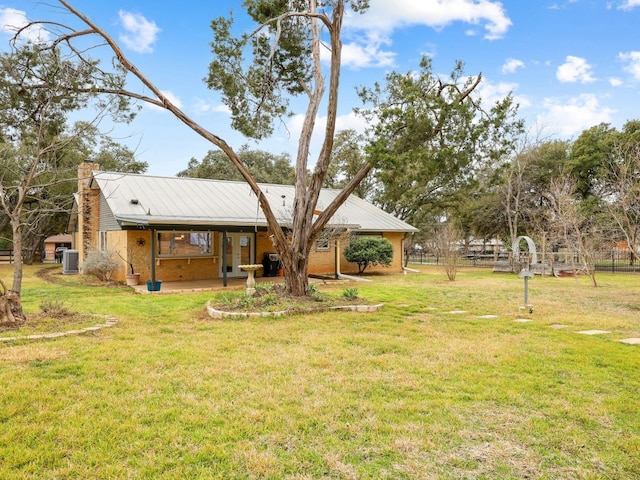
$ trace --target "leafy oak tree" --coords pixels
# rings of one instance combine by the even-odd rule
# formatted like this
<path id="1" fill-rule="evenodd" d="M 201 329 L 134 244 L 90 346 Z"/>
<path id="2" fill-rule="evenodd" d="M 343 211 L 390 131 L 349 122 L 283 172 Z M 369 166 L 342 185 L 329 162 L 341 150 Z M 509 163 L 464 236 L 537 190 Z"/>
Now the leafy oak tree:
<path id="1" fill-rule="evenodd" d="M 238 156 L 257 182 L 289 185 L 293 184 L 295 177 L 295 171 L 290 162 L 290 158 L 288 154 L 275 155 L 268 152 L 249 150 L 248 146 L 243 146 L 238 152 Z M 181 177 L 204 178 L 225 180 L 244 181 L 236 166 L 229 162 L 228 158 L 221 150 L 210 150 L 200 162 L 193 158 L 189 161 L 187 169 L 181 171 L 176 175 Z"/>
<path id="2" fill-rule="evenodd" d="M 516 108 L 510 95 L 485 110 L 477 91 L 483 76 L 465 76 L 463 62 L 457 62 L 448 79 L 433 73 L 431 60 L 424 56 L 418 70 L 402 74 L 393 72 L 388 75 L 386 84 L 362 89 L 360 93 L 363 100 L 373 107 L 360 111 L 368 118 L 376 121 L 371 133 L 372 142 L 368 150 L 369 161 L 374 165 L 378 184 L 375 199 L 385 210 L 419 227 L 424 227 L 432 223 L 434 219 L 450 213 L 477 183 L 477 172 L 481 169 L 500 164 L 513 149 L 513 141 L 522 132 L 522 121 L 515 118 Z"/>
<path id="3" fill-rule="evenodd" d="M 254 31 L 235 33 L 233 16 L 214 19 L 211 24 L 213 35 L 211 45 L 213 57 L 206 80 L 210 88 L 219 91 L 232 116 L 232 126 L 250 138 L 266 138 L 273 130 L 274 121 L 291 113 L 291 98 L 306 97 L 307 105 L 295 160 L 295 199 L 293 203 L 291 228 L 288 232 L 280 224 L 270 204 L 253 176 L 234 149 L 222 138 L 192 120 L 165 96 L 124 54 L 117 42 L 105 31 L 65 0 L 58 1 L 71 15 L 69 22 L 80 21 L 77 25 L 43 21 L 35 22 L 56 34 L 51 46 L 68 46 L 69 52 L 84 59 L 88 44 L 105 45 L 114 55 L 112 73 L 95 67 L 91 91 L 112 94 L 144 101 L 169 111 L 190 128 L 224 152 L 257 196 L 271 232 L 274 245 L 284 266 L 287 293 L 299 296 L 308 294 L 308 259 L 312 246 L 331 218 L 370 170 L 368 165 L 363 166 L 328 206 L 323 206 L 323 213 L 314 218 L 319 195 L 330 163 L 336 122 L 342 46 L 341 39 L 343 19 L 347 11 L 360 14 L 368 8 L 368 0 L 246 0 L 242 4 L 256 25 Z M 311 174 L 307 175 L 311 139 L 321 107 L 326 115 L 322 144 Z M 114 73 L 124 73 L 135 78 L 144 88 L 138 90 L 109 81 Z M 321 60 L 321 49 L 327 49 L 329 61 L 327 67 Z"/>

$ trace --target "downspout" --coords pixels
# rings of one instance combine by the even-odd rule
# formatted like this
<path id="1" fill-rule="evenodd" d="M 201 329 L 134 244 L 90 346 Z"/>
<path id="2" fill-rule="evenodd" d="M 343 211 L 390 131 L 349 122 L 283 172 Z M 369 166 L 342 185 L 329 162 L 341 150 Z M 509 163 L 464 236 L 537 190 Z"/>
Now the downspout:
<path id="1" fill-rule="evenodd" d="M 221 252 L 222 260 L 221 265 L 223 277 L 223 286 L 227 288 L 227 257 L 226 253 L 227 249 L 227 232 L 225 229 L 222 233 L 222 241 Z"/>
<path id="2" fill-rule="evenodd" d="M 339 238 L 336 241 L 336 263 L 335 261 L 336 269 L 336 279 L 347 280 L 359 281 L 364 282 L 372 282 L 372 280 L 364 278 L 347 275 L 340 272 L 340 259 L 341 255 L 340 250 L 340 243 Z"/>
<path id="3" fill-rule="evenodd" d="M 405 265 L 405 240 L 407 239 L 407 235 L 413 236 L 413 233 L 410 234 L 405 234 L 405 235 L 401 242 L 401 251 L 402 257 L 401 261 L 402 269 L 405 276 L 408 272 L 417 273 L 421 273 L 420 270 L 410 268 Z M 407 258 L 407 264 L 408 262 L 408 256 Z"/>
<path id="4" fill-rule="evenodd" d="M 336 238 L 335 242 L 334 253 L 334 260 L 335 280 L 339 279 L 340 263 L 340 239 Z"/>

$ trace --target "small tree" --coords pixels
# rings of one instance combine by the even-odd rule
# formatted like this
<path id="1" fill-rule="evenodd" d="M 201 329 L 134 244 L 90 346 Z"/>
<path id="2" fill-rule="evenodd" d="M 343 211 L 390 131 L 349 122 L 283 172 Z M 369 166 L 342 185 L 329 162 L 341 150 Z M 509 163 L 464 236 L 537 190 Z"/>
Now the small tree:
<path id="1" fill-rule="evenodd" d="M 344 252 L 345 257 L 349 262 L 356 263 L 360 274 L 364 272 L 367 267 L 377 265 L 390 266 L 393 256 L 393 246 L 386 238 L 356 238 L 351 241 Z"/>
<path id="2" fill-rule="evenodd" d="M 565 176 L 552 181 L 547 196 L 551 207 L 549 224 L 554 234 L 571 250 L 577 253 L 583 272 L 589 276 L 594 287 L 598 286 L 596 278 L 595 260 L 598 246 L 602 244 L 597 217 L 594 213 L 592 208 L 585 207 L 586 201 L 579 198 L 578 182 L 574 178 Z"/>
<path id="3" fill-rule="evenodd" d="M 454 281 L 456 277 L 461 257 L 461 250 L 458 243 L 461 237 L 459 233 L 455 228 L 448 224 L 440 229 L 436 235 L 435 239 L 435 243 L 438 255 L 443 261 L 444 268 L 448 278 L 450 281 Z"/>

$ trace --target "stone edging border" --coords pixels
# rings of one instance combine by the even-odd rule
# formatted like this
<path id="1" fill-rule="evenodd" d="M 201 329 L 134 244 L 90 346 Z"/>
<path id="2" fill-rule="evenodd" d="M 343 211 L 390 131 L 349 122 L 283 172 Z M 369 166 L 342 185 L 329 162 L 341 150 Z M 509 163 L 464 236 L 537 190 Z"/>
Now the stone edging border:
<path id="1" fill-rule="evenodd" d="M 286 311 L 262 312 L 228 312 L 215 309 L 211 304 L 209 300 L 206 305 L 206 307 L 209 316 L 214 319 L 230 318 L 248 318 L 271 317 L 279 317 L 291 314 L 299 314 L 314 313 L 335 310 L 343 310 L 366 313 L 374 312 L 380 310 L 384 304 L 382 303 L 374 305 L 351 305 L 321 308 L 308 310 L 309 311 L 297 311 L 293 313 L 290 313 Z"/>
<path id="2" fill-rule="evenodd" d="M 105 318 L 105 323 L 79 329 L 71 330 L 63 332 L 58 332 L 42 334 L 38 334 L 15 337 L 0 337 L 0 342 L 18 341 L 25 340 L 31 340 L 50 339 L 85 333 L 111 327 L 117 324 L 118 320 L 114 317 L 98 315 L 90 315 L 96 317 L 101 317 Z"/>

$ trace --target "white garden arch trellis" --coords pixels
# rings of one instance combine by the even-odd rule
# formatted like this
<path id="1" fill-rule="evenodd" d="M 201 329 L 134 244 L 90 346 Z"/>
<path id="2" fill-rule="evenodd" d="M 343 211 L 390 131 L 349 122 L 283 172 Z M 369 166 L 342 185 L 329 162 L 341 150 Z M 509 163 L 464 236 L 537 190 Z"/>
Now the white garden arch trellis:
<path id="1" fill-rule="evenodd" d="M 514 262 L 520 262 L 520 242 L 524 239 L 528 246 L 531 261 L 529 262 L 532 264 L 537 264 L 537 253 L 535 244 L 531 238 L 527 236 L 520 236 L 516 238 L 512 245 L 512 250 L 513 254 Z"/>

